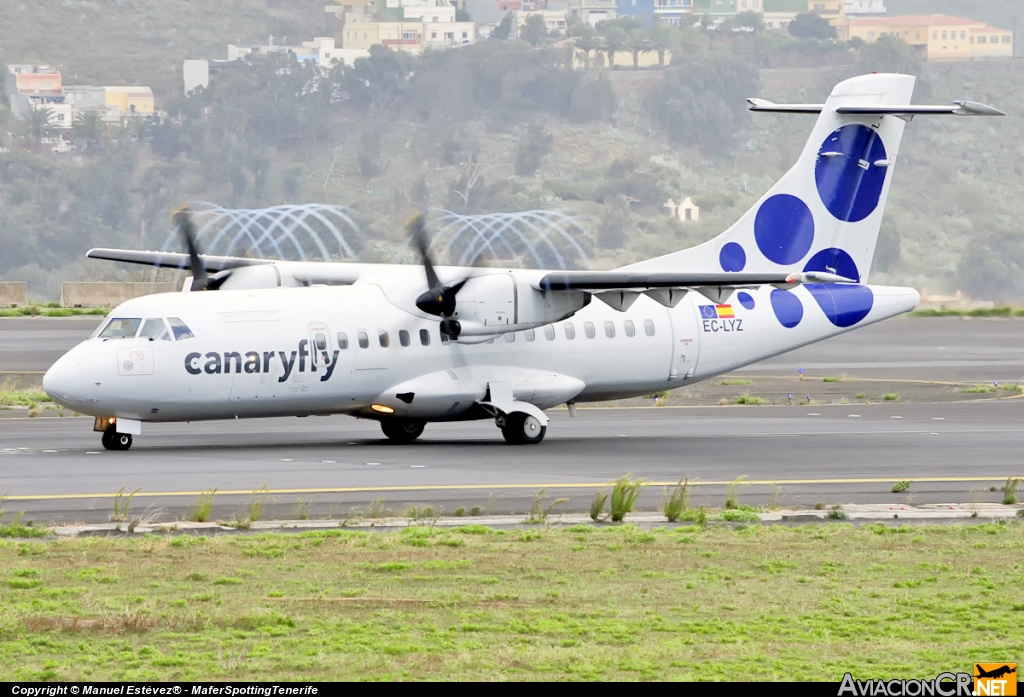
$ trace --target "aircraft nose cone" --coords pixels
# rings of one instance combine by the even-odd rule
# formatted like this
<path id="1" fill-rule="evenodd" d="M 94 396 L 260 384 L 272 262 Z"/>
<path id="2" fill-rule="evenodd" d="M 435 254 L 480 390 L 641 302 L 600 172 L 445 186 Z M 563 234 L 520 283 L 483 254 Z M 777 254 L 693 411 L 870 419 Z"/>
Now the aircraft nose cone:
<path id="1" fill-rule="evenodd" d="M 43 378 L 43 389 L 54 401 L 67 407 L 72 407 L 83 399 L 82 388 L 84 383 L 79 379 L 82 371 L 82 359 L 71 352 L 62 357 L 48 369 Z"/>

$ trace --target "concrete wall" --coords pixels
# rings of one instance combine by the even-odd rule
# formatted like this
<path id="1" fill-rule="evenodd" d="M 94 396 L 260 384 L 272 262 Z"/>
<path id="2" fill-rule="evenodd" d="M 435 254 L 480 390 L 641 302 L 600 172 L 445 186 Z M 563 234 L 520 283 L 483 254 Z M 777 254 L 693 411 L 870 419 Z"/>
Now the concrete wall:
<path id="1" fill-rule="evenodd" d="M 166 283 L 130 283 L 102 282 L 76 282 L 72 283 L 64 282 L 62 286 L 62 306 L 68 308 L 83 308 L 112 307 L 133 298 L 158 293 L 175 292 L 174 284 Z"/>
<path id="2" fill-rule="evenodd" d="M 27 283 L 23 282 L 0 282 L 0 307 L 11 307 L 27 305 L 28 301 L 27 294 Z"/>

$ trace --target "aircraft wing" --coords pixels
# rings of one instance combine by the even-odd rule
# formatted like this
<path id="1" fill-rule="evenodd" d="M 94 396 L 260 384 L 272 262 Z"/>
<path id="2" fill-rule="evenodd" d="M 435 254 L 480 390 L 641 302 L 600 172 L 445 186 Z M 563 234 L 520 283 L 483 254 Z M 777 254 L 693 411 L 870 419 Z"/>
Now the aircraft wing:
<path id="1" fill-rule="evenodd" d="M 86 253 L 88 258 L 107 260 L 146 265 L 161 268 L 170 268 L 192 270 L 189 255 L 181 253 L 142 251 L 104 248 L 93 248 Z M 273 263 L 269 260 L 202 255 L 207 271 L 215 272 L 249 266 Z"/>
<path id="2" fill-rule="evenodd" d="M 824 272 L 785 273 L 741 273 L 731 272 L 709 273 L 635 273 L 611 271 L 607 272 L 550 272 L 537 281 L 536 288 L 542 291 L 561 291 L 574 290 L 589 291 L 626 290 L 641 291 L 649 289 L 674 288 L 734 287 L 753 287 L 770 284 L 781 285 L 807 283 L 854 283 L 852 279 Z"/>

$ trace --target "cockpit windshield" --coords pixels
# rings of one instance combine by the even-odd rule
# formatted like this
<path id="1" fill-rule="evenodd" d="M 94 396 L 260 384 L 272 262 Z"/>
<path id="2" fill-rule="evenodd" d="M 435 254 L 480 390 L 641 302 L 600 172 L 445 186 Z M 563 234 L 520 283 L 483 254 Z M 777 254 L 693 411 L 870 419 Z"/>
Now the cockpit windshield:
<path id="1" fill-rule="evenodd" d="M 99 335 L 100 339 L 129 338 L 135 336 L 142 322 L 142 318 L 113 318 L 110 321 Z"/>
<path id="2" fill-rule="evenodd" d="M 171 335 L 162 319 L 156 318 L 154 319 L 146 319 L 139 336 L 142 338 L 148 338 L 155 341 L 171 341 Z"/>
<path id="3" fill-rule="evenodd" d="M 167 321 L 170 326 L 176 340 L 179 341 L 192 338 L 195 336 L 180 318 L 170 317 Z"/>

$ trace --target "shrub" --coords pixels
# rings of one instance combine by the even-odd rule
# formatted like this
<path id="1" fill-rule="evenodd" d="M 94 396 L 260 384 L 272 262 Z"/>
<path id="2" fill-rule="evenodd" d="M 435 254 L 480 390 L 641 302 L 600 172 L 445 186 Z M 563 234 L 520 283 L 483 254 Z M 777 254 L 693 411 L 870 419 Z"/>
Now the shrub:
<path id="1" fill-rule="evenodd" d="M 737 509 L 741 508 L 737 498 L 737 489 L 742 486 L 746 485 L 745 480 L 747 479 L 746 474 L 742 476 L 738 477 L 727 485 L 727 498 L 725 504 L 725 509 Z"/>
<path id="2" fill-rule="evenodd" d="M 591 519 L 596 522 L 599 521 L 603 512 L 608 496 L 607 490 L 600 490 L 595 492 L 594 498 L 591 503 L 589 512 Z"/>
<path id="3" fill-rule="evenodd" d="M 912 480 L 903 480 L 893 485 L 891 489 L 893 493 L 901 493 L 906 491 L 910 488 L 912 484 Z"/>
<path id="4" fill-rule="evenodd" d="M 201 493 L 197 498 L 190 512 L 189 520 L 196 522 L 206 522 L 210 520 L 213 498 L 218 488 L 214 487 L 213 489 Z"/>
<path id="5" fill-rule="evenodd" d="M 621 522 L 626 514 L 632 511 L 636 500 L 642 489 L 647 485 L 643 479 L 633 480 L 627 474 L 616 481 L 612 489 L 610 507 L 610 517 L 613 522 Z"/>
<path id="6" fill-rule="evenodd" d="M 675 489 L 670 493 L 667 488 L 664 491 L 662 509 L 669 523 L 678 521 L 681 514 L 689 508 L 688 477 L 684 480 L 680 480 Z"/>
<path id="7" fill-rule="evenodd" d="M 1008 477 L 1007 481 L 1003 488 L 1004 496 L 1002 502 L 1005 505 L 1012 505 L 1017 503 L 1017 498 L 1016 494 L 1021 482 L 1021 478 Z"/>
<path id="8" fill-rule="evenodd" d="M 900 398 L 898 394 L 893 393 L 889 393 L 884 395 L 884 400 L 887 401 L 899 401 Z"/>

